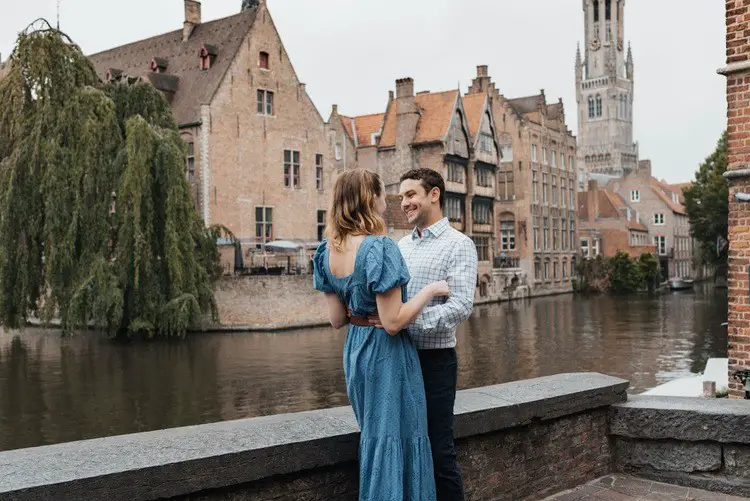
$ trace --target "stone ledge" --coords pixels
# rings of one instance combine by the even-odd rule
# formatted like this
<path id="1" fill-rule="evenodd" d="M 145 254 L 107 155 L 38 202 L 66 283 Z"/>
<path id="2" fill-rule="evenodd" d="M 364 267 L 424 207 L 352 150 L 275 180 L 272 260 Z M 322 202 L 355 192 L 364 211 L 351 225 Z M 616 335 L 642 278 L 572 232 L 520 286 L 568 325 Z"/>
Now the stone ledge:
<path id="1" fill-rule="evenodd" d="M 116 501 L 143 501 L 187 495 L 192 493 L 244 484 L 269 477 L 355 461 L 357 456 L 358 429 L 350 407 L 256 418 L 112 437 L 0 453 L 0 500 L 15 501 L 76 499 Z M 595 373 L 579 373 L 553 376 L 458 392 L 455 408 L 457 438 L 498 431 L 595 409 L 626 400 L 627 381 Z"/>
<path id="2" fill-rule="evenodd" d="M 750 444 L 750 401 L 738 400 L 650 396 L 634 396 L 626 403 L 615 405 L 610 409 L 611 423 L 611 434 L 632 438 L 645 439 L 671 439 L 689 441 L 714 441 L 724 443 Z"/>

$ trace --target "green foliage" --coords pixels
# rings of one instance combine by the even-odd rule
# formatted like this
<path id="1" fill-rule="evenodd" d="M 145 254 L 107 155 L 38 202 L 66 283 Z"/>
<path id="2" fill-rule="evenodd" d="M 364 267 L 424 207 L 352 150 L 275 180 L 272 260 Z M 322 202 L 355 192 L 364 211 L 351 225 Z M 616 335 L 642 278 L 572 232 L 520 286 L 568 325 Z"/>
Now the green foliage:
<path id="1" fill-rule="evenodd" d="M 700 166 L 695 176 L 695 181 L 692 186 L 684 191 L 686 207 L 690 222 L 692 236 L 699 242 L 701 250 L 701 263 L 709 265 L 726 265 L 728 254 L 726 249 L 718 255 L 716 247 L 718 237 L 728 238 L 729 193 L 727 184 L 723 176 L 728 164 L 728 145 L 726 132 L 724 132 L 718 142 L 715 150 Z"/>
<path id="2" fill-rule="evenodd" d="M 20 35 L 9 63 L 9 71 L 0 83 L 0 325 L 19 329 L 31 315 L 49 321 L 58 316 L 66 331 L 91 326 L 114 335 L 137 332 L 167 336 L 182 335 L 205 314 L 217 315 L 211 284 L 219 275 L 219 256 L 215 241 L 221 229 L 206 229 L 195 210 L 184 171 L 185 148 L 167 103 L 158 91 L 146 83 L 126 82 L 101 85 L 90 62 L 65 35 L 51 28 Z"/>
<path id="3" fill-rule="evenodd" d="M 585 259 L 578 263 L 577 270 L 581 280 L 579 290 L 583 292 L 590 292 L 595 293 L 610 292 L 614 294 L 626 294 L 646 290 L 653 291 L 658 282 L 659 270 L 659 263 L 657 258 L 651 254 L 647 253 L 642 254 L 638 259 L 631 259 L 626 252 L 618 252 L 614 258 L 605 258 L 600 255 L 593 259 Z"/>

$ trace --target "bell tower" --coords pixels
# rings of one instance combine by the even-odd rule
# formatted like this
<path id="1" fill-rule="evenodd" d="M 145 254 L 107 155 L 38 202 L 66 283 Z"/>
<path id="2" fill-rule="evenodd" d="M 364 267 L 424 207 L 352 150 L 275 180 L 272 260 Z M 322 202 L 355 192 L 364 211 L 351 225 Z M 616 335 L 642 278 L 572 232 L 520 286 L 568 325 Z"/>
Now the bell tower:
<path id="1" fill-rule="evenodd" d="M 583 59 L 579 48 L 576 54 L 576 79 L 578 110 L 578 168 L 584 168 L 586 175 L 600 175 L 603 179 L 622 176 L 638 166 L 638 148 L 633 139 L 633 104 L 634 92 L 632 52 L 629 47 L 626 55 L 624 44 L 624 22 L 625 0 L 583 0 L 585 34 Z"/>

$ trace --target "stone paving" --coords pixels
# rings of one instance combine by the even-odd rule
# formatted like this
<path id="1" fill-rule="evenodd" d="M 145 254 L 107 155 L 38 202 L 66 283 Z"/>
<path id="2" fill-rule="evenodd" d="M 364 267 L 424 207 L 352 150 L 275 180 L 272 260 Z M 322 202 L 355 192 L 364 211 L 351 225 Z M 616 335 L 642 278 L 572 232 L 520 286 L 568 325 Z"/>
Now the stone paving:
<path id="1" fill-rule="evenodd" d="M 698 501 L 750 501 L 750 498 L 733 496 L 656 482 L 620 474 L 606 476 L 594 481 L 571 490 L 548 497 L 543 501 L 683 501 L 687 500 Z"/>

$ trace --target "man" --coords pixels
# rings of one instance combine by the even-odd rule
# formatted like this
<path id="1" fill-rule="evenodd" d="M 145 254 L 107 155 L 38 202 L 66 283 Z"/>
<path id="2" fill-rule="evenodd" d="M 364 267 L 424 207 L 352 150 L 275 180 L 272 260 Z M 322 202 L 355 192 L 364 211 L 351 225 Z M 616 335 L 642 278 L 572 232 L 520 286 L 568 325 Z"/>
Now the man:
<path id="1" fill-rule="evenodd" d="M 451 289 L 451 296 L 433 299 L 407 329 L 417 346 L 425 384 L 428 418 L 428 429 L 433 457 L 438 501 L 463 501 L 464 493 L 460 471 L 457 464 L 453 435 L 453 423 L 457 378 L 456 329 L 472 313 L 477 274 L 477 253 L 473 241 L 462 233 L 452 228 L 443 213 L 445 202 L 445 184 L 441 175 L 432 169 L 414 169 L 402 175 L 400 188 L 401 206 L 409 221 L 415 228 L 412 233 L 400 240 L 399 246 L 411 274 L 411 279 L 407 287 L 408 298 L 412 297 L 429 283 L 446 279 Z"/>

